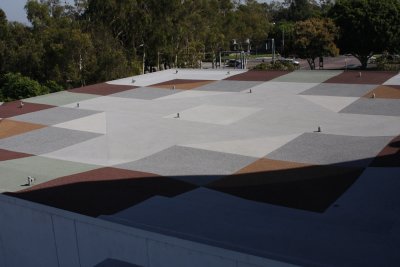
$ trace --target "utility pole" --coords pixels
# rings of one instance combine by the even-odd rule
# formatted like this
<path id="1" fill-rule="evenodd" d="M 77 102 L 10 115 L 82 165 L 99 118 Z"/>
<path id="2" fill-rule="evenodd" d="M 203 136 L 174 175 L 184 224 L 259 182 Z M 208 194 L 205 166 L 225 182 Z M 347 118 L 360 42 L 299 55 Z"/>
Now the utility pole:
<path id="1" fill-rule="evenodd" d="M 285 38 L 285 31 L 283 26 L 282 28 L 282 55 L 280 56 L 283 56 L 284 52 Z"/>
<path id="2" fill-rule="evenodd" d="M 272 60 L 275 65 L 275 42 L 273 37 L 272 39 Z"/>

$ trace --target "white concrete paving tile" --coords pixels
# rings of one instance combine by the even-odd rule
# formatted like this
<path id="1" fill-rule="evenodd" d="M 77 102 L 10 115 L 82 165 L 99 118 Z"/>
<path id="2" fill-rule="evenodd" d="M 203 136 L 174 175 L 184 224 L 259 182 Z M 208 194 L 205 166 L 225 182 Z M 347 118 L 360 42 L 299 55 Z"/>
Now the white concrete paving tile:
<path id="1" fill-rule="evenodd" d="M 395 76 L 385 82 L 384 85 L 400 85 L 400 74 L 399 74 Z"/>
<path id="2" fill-rule="evenodd" d="M 246 70 L 229 70 L 229 75 L 227 70 L 211 70 L 213 71 L 203 70 L 179 69 L 177 74 L 175 69 L 170 69 L 163 71 L 145 74 L 112 81 L 108 82 L 109 84 L 124 85 L 147 86 L 164 82 L 175 79 L 184 79 L 207 80 L 220 80 L 248 71 Z M 134 83 L 131 82 L 134 81 Z"/>
<path id="3" fill-rule="evenodd" d="M 325 96 L 305 95 L 300 95 L 300 96 L 314 104 L 316 104 L 328 109 L 334 112 L 338 112 L 351 104 L 359 99 L 358 97 L 345 97 Z"/>
<path id="4" fill-rule="evenodd" d="M 278 95 L 296 95 L 305 91 L 318 85 L 318 83 L 304 83 L 282 82 L 266 82 L 259 85 L 253 87 L 252 90 L 253 93 L 269 95 L 275 96 Z"/>
<path id="5" fill-rule="evenodd" d="M 69 129 L 73 130 L 84 131 L 102 134 L 105 134 L 107 130 L 106 123 L 106 115 L 103 111 L 103 113 L 99 113 L 78 119 L 58 124 L 54 125 L 54 127 Z"/>
<path id="6" fill-rule="evenodd" d="M 103 166 L 112 166 L 110 165 L 122 163 L 110 157 L 110 149 L 107 137 L 103 136 L 100 136 L 95 138 L 76 144 L 48 153 L 41 155 L 48 158 L 70 161 L 73 162 L 79 162 L 87 164 L 93 164 Z"/>
<path id="7" fill-rule="evenodd" d="M 266 137 L 251 139 L 245 139 L 233 140 L 217 142 L 197 144 L 185 144 L 181 146 L 221 152 L 253 157 L 262 157 L 284 145 L 288 142 L 294 139 L 301 134 L 295 134 L 293 135 L 289 135 L 270 137 Z"/>
<path id="8" fill-rule="evenodd" d="M 180 120 L 185 120 L 197 122 L 208 123 L 223 125 L 228 125 L 234 123 L 262 110 L 261 108 L 251 108 L 223 106 L 206 105 L 202 105 L 191 109 L 185 110 L 179 112 L 179 119 L 176 114 L 172 114 L 165 117 L 166 118 Z"/>

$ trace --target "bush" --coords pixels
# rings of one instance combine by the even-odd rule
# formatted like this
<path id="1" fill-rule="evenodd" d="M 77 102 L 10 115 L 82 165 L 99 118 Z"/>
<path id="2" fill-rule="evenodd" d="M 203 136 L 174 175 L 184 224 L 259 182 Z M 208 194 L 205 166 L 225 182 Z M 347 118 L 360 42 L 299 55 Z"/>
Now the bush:
<path id="1" fill-rule="evenodd" d="M 39 95 L 48 93 L 48 88 L 41 86 L 38 82 L 27 77 L 23 76 L 19 73 L 7 73 L 1 77 L 0 88 L 1 93 L 0 94 L 4 101 L 9 101 L 32 97 Z"/>
<path id="2" fill-rule="evenodd" d="M 387 71 L 400 71 L 400 59 L 394 56 L 387 55 L 383 55 L 383 56 L 377 58 L 376 60 L 377 68 L 378 70 Z"/>
<path id="3" fill-rule="evenodd" d="M 253 70 L 274 70 L 293 71 L 299 68 L 296 66 L 289 62 L 277 61 L 275 63 L 269 62 L 271 63 L 263 63 L 259 64 L 254 67 L 253 66 Z"/>
<path id="4" fill-rule="evenodd" d="M 51 81 L 47 81 L 44 85 L 44 87 L 46 87 L 48 92 L 52 93 L 62 91 L 65 89 L 60 85 L 54 81 L 50 80 Z"/>

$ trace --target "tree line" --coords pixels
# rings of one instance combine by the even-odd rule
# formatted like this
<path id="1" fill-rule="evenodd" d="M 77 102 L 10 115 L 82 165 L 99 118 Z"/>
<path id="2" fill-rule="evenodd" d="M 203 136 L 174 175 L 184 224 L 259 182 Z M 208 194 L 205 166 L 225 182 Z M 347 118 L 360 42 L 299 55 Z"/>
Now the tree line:
<path id="1" fill-rule="evenodd" d="M 375 53 L 389 52 L 398 54 L 400 45 L 400 0 L 319 0 L 287 0 L 283 2 L 261 3 L 254 0 L 76 0 L 72 6 L 58 0 L 28 0 L 25 9 L 30 25 L 8 21 L 4 12 L 0 8 L 0 99 L 11 100 L 119 78 L 164 68 L 183 67 L 197 67 L 202 60 L 215 62 L 220 51 L 241 50 L 256 52 L 265 52 L 266 44 L 270 39 L 275 38 L 277 50 L 284 56 L 295 56 L 307 59 L 312 69 L 315 65 L 314 60 L 321 56 L 334 56 L 339 53 L 351 53 L 360 60 L 362 67 L 366 67 L 369 58 Z"/>

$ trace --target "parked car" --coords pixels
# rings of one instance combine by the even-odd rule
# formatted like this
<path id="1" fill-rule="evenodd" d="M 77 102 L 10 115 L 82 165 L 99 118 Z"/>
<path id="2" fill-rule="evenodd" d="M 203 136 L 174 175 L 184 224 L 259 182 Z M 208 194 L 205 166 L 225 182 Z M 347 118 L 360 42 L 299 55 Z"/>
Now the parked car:
<path id="1" fill-rule="evenodd" d="M 241 62 L 239 60 L 231 59 L 227 61 L 226 61 L 225 65 L 229 67 L 234 67 L 239 68 L 241 64 Z"/>
<path id="2" fill-rule="evenodd" d="M 289 58 L 282 58 L 278 59 L 278 61 L 288 63 L 290 63 L 296 66 L 299 66 L 300 62 L 295 60 L 293 57 L 293 59 Z"/>

